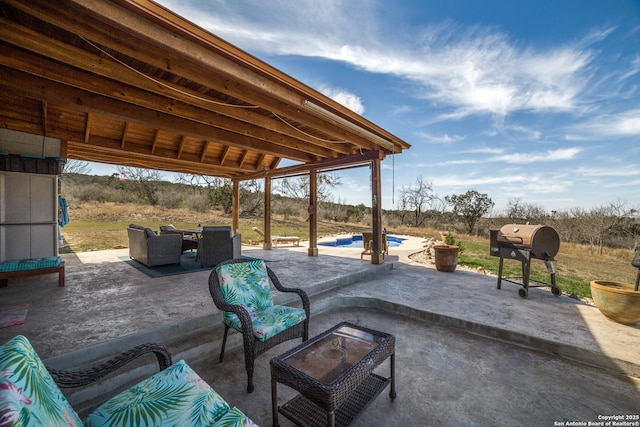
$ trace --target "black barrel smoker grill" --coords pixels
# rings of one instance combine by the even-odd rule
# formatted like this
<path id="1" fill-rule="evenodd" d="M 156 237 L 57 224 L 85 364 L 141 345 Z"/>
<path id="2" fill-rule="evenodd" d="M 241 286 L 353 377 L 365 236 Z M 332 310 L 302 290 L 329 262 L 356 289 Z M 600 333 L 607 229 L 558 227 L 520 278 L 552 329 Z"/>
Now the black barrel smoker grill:
<path id="1" fill-rule="evenodd" d="M 497 288 L 500 289 L 502 280 L 517 284 L 522 287 L 518 290 L 519 297 L 528 298 L 528 287 L 551 287 L 552 294 L 556 296 L 561 295 L 561 290 L 557 287 L 555 278 L 556 268 L 555 256 L 558 252 L 560 244 L 559 235 L 553 227 L 539 225 L 532 225 L 508 224 L 503 226 L 498 230 L 490 230 L 490 255 L 500 257 L 497 284 Z M 530 279 L 531 259 L 538 259 L 544 261 L 550 276 L 551 284 Z M 502 278 L 504 259 L 516 260 L 522 263 L 522 277 L 514 277 Z M 519 278 L 520 282 L 515 280 Z"/>

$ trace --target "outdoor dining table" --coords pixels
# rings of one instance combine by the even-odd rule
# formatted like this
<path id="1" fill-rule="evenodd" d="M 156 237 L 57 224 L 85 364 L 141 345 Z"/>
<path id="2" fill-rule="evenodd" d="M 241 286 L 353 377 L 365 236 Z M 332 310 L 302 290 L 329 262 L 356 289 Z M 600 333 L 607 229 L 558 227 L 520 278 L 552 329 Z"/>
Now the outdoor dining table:
<path id="1" fill-rule="evenodd" d="M 202 231 L 202 227 L 196 227 L 198 228 L 190 229 L 179 229 L 177 228 L 173 230 L 173 232 L 180 233 L 182 233 L 183 237 L 186 236 L 192 236 L 197 238 L 201 237 Z"/>

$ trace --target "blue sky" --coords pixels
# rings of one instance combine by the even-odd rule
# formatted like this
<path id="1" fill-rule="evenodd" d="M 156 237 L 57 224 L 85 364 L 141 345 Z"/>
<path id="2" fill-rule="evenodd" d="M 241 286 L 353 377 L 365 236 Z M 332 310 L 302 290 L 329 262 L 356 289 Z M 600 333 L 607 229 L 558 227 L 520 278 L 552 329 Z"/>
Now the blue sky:
<path id="1" fill-rule="evenodd" d="M 432 182 L 434 191 L 441 197 L 473 189 L 489 195 L 500 212 L 514 197 L 550 210 L 588 209 L 618 201 L 640 209 L 640 2 L 625 0 L 542 0 L 530 1 L 498 0 L 384 0 L 159 0 L 164 6 L 343 104 L 410 143 L 412 148 L 383 162 L 383 209 L 397 206 L 401 190 L 414 184 L 419 177 Z M 367 168 L 340 173 L 343 185 L 337 190 L 336 201 L 371 205 Z"/>

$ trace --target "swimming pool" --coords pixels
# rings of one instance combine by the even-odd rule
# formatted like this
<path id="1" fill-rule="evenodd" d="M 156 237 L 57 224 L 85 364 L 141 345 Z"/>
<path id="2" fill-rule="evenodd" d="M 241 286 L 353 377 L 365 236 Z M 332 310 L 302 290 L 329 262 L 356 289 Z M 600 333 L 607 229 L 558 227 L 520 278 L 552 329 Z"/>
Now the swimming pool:
<path id="1" fill-rule="evenodd" d="M 347 248 L 363 248 L 363 235 L 353 235 L 351 236 L 341 237 L 331 241 L 319 242 L 318 245 L 334 247 Z M 387 236 L 387 247 L 399 247 L 406 238 L 402 238 L 394 236 Z"/>

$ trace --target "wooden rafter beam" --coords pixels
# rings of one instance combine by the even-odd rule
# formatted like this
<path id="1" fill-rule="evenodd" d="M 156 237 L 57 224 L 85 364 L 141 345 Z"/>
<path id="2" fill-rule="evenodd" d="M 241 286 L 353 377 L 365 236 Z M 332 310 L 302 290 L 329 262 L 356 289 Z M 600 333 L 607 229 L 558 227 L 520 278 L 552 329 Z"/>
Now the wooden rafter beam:
<path id="1" fill-rule="evenodd" d="M 151 147 L 151 154 L 154 154 L 155 150 L 157 146 L 160 133 L 160 131 L 158 128 L 155 132 Z"/>
<path id="2" fill-rule="evenodd" d="M 129 128 L 129 121 L 125 122 L 125 126 L 122 135 L 121 140 L 121 144 L 120 148 L 124 150 L 128 134 Z"/>
<path id="3" fill-rule="evenodd" d="M 293 133 L 303 134 L 287 129 L 290 135 L 283 134 L 267 129 L 255 124 L 250 124 L 212 112 L 207 115 L 201 108 L 168 99 L 164 96 L 151 93 L 133 86 L 123 85 L 111 80 L 103 79 L 80 69 L 70 69 L 62 65 L 58 61 L 76 61 L 83 56 L 84 51 L 73 50 L 63 55 L 56 56 L 56 61 L 47 61 L 7 45 L 0 44 L 0 64 L 10 67 L 57 82 L 92 93 L 96 93 L 141 107 L 215 127 L 225 131 L 250 136 L 247 141 L 264 141 L 260 144 L 246 147 L 256 149 L 267 141 L 273 143 L 272 149 L 282 146 L 283 153 L 288 156 L 303 156 L 308 153 L 320 157 L 331 157 L 331 149 L 314 145 L 293 137 Z M 37 51 L 44 50 L 49 53 L 54 40 L 49 43 L 39 41 L 24 44 Z M 85 66 L 91 68 L 105 67 L 106 60 L 97 56 L 86 59 Z M 0 40 L 3 36 L 4 30 L 0 18 Z M 254 118 L 265 117 L 252 112 Z M 62 45 L 59 49 L 68 48 L 68 45 Z M 16 27 L 14 31 L 19 31 L 21 27 Z M 34 36 L 23 39 L 30 40 Z M 295 154 L 296 150 L 303 152 Z"/>
<path id="4" fill-rule="evenodd" d="M 317 156 L 287 149 L 283 147 L 270 146 L 261 141 L 249 136 L 241 135 L 221 129 L 144 108 L 115 99 L 106 97 L 75 88 L 66 86 L 56 82 L 45 80 L 35 76 L 2 66 L 0 66 L 0 74 L 4 75 L 0 83 L 0 87 L 8 93 L 35 99 L 45 100 L 60 105 L 85 113 L 95 113 L 125 121 L 136 122 L 140 124 L 204 140 L 221 142 L 225 144 L 268 154 L 273 153 L 304 162 L 316 160 Z"/>
<path id="5" fill-rule="evenodd" d="M 248 151 L 244 151 L 241 155 L 240 160 L 238 165 L 241 169 L 244 166 L 246 159 L 248 155 Z"/>
<path id="6" fill-rule="evenodd" d="M 267 176 L 274 178 L 284 176 L 305 173 L 312 169 L 319 171 L 335 168 L 355 165 L 360 164 L 369 163 L 377 159 L 382 160 L 386 157 L 383 150 L 374 150 L 352 155 L 344 156 L 332 159 L 326 159 L 321 161 L 275 169 L 268 170 L 254 174 L 249 174 L 243 175 L 241 179 L 244 180 L 263 178 Z"/>
<path id="7" fill-rule="evenodd" d="M 219 158 L 219 162 L 221 165 L 225 163 L 226 160 L 230 150 L 230 146 L 229 148 L 228 146 L 223 149 L 221 154 Z"/>
<path id="8" fill-rule="evenodd" d="M 181 138 L 177 154 L 177 159 L 181 159 L 184 149 L 186 142 L 186 136 L 183 135 Z"/>
<path id="9" fill-rule="evenodd" d="M 206 141 L 203 146 L 200 157 L 200 162 L 205 162 L 206 156 L 207 156 L 207 152 L 209 149 L 211 145 L 211 143 L 210 141 Z"/>
<path id="10" fill-rule="evenodd" d="M 256 169 L 264 168 L 263 163 L 265 159 L 266 156 L 264 154 L 260 154 L 256 163 Z"/>
<path id="11" fill-rule="evenodd" d="M 91 134 L 91 123 L 93 115 L 91 113 L 87 113 L 86 116 L 86 124 L 85 128 L 84 141 L 85 143 L 88 142 L 90 134 Z"/>
<path id="12" fill-rule="evenodd" d="M 154 155 L 143 147 L 132 144 L 128 144 L 126 151 L 120 150 L 119 141 L 93 135 L 88 143 L 68 141 L 67 148 L 70 156 L 79 157 L 85 157 L 95 156 L 103 159 L 111 157 L 106 163 L 116 163 L 113 159 L 118 158 L 117 165 L 125 162 L 134 163 L 140 165 L 145 164 L 148 168 L 173 171 L 180 167 L 184 170 L 220 171 L 226 176 L 232 176 L 258 172 L 256 168 L 245 166 L 242 170 L 235 166 L 225 166 L 215 162 L 201 163 L 198 156 L 193 154 L 180 159 L 175 158 L 173 151 L 159 148 Z"/>

